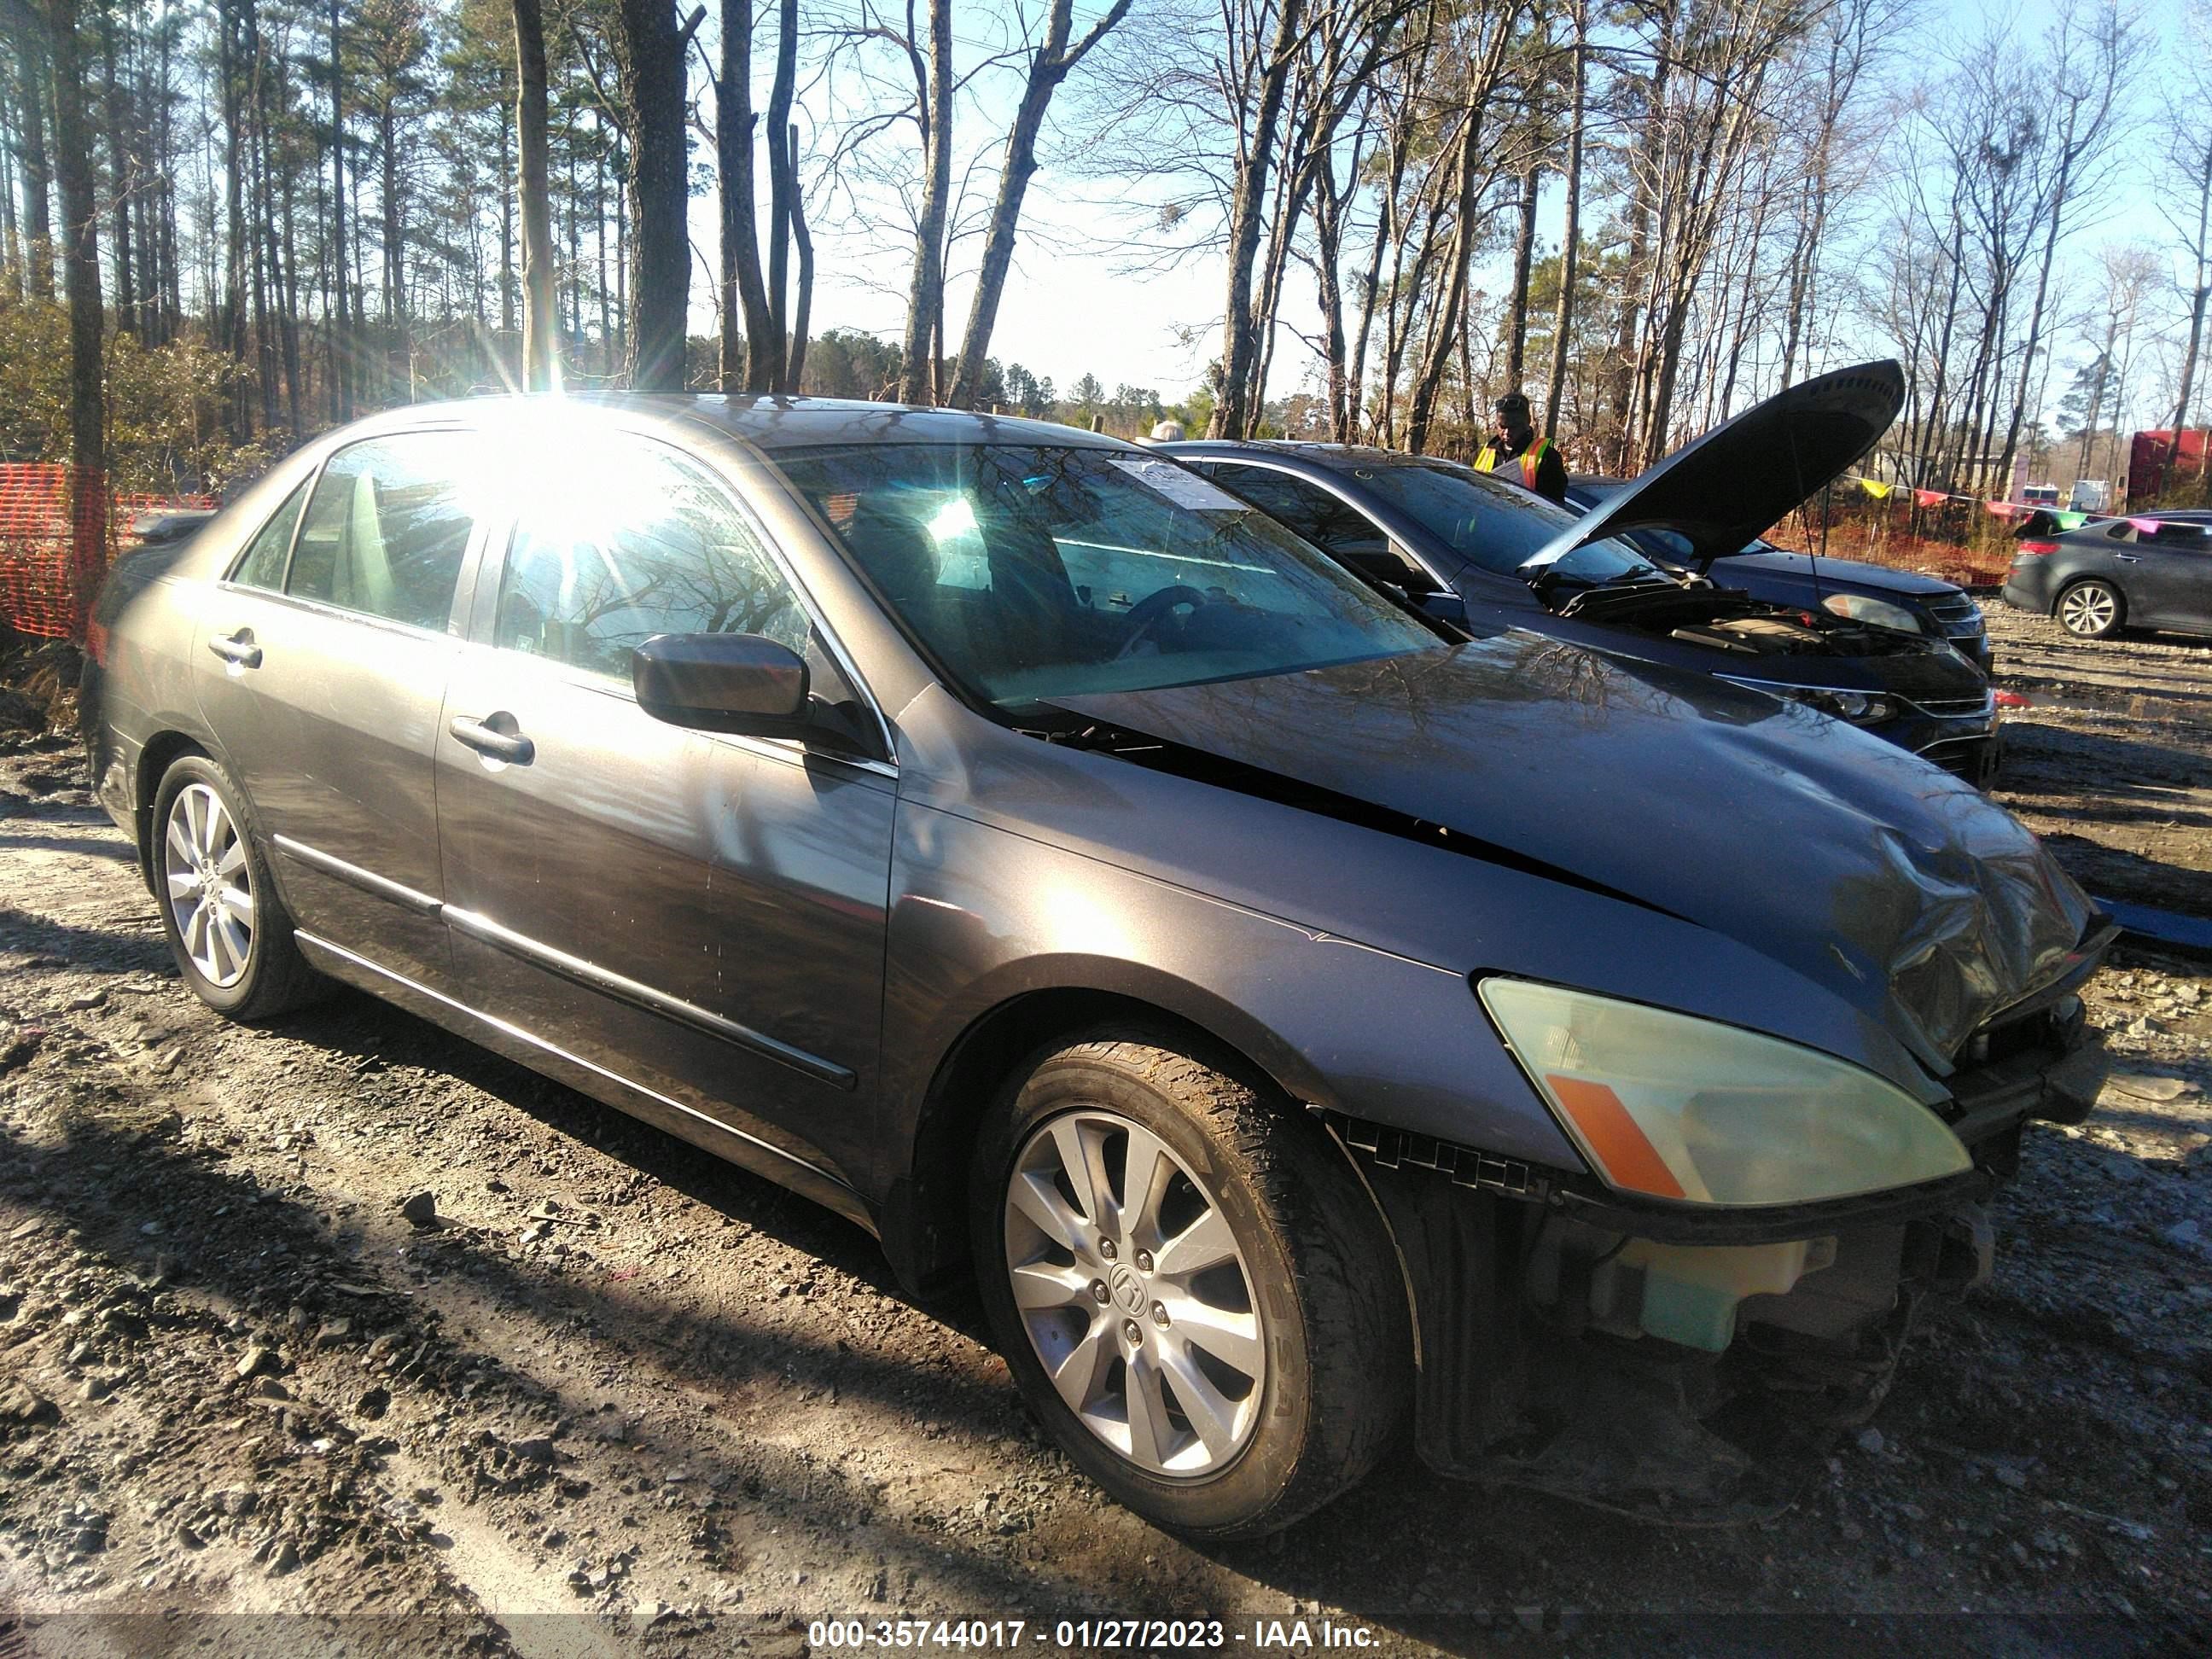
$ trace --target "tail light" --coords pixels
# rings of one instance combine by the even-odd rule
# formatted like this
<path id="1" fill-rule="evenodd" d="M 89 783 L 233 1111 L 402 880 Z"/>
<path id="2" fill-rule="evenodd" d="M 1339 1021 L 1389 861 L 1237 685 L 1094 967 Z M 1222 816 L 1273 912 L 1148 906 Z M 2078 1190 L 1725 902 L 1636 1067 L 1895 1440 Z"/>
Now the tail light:
<path id="1" fill-rule="evenodd" d="M 2014 556 L 2015 562 L 2022 559 L 2048 556 L 2059 550 L 2061 544 L 2054 541 L 2037 540 L 2024 540 L 2016 544 Z"/>

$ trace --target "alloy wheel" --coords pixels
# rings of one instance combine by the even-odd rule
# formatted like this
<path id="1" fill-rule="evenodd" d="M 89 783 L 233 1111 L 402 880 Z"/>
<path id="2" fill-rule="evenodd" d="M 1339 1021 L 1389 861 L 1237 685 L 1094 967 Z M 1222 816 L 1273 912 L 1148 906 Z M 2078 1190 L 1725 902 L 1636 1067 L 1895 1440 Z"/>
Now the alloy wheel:
<path id="1" fill-rule="evenodd" d="M 1030 1135 L 1015 1159 L 1004 1205 L 1006 1256 L 1014 1303 L 1031 1345 L 1060 1397 L 1090 1431 L 1118 1454 L 1149 1473 L 1186 1478 L 1212 1475 L 1233 1461 L 1257 1425 L 1266 1382 L 1267 1334 L 1248 1265 L 1218 1200 L 1158 1136 L 1131 1120 L 1104 1109 L 1084 1109 L 1049 1120 Z"/>
<path id="2" fill-rule="evenodd" d="M 167 899 L 183 948 L 196 970 L 214 987 L 225 989 L 240 982 L 250 966 L 254 927 L 254 897 L 243 836 L 216 791 L 205 783 L 193 782 L 179 791 L 171 804 L 164 836 L 164 874 Z"/>
<path id="3" fill-rule="evenodd" d="M 2071 589 L 2061 599 L 2059 616 L 2063 626 L 2069 631 L 2081 635 L 2100 635 L 2111 630 L 2118 618 L 2118 599 L 2112 590 L 2098 583 L 2086 583 Z"/>

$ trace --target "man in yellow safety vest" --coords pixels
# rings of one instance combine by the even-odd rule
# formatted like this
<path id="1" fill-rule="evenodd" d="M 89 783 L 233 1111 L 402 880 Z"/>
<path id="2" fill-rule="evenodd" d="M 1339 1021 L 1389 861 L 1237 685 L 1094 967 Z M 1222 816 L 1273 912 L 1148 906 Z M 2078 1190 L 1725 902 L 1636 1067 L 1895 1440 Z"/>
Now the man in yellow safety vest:
<path id="1" fill-rule="evenodd" d="M 1477 470 L 1487 472 L 1498 471 L 1507 461 L 1517 461 L 1518 465 L 1503 475 L 1528 490 L 1559 504 L 1564 504 L 1568 475 L 1555 446 L 1547 438 L 1539 437 L 1533 427 L 1529 399 L 1516 389 L 1500 397 L 1496 403 L 1496 432 L 1473 463 Z"/>

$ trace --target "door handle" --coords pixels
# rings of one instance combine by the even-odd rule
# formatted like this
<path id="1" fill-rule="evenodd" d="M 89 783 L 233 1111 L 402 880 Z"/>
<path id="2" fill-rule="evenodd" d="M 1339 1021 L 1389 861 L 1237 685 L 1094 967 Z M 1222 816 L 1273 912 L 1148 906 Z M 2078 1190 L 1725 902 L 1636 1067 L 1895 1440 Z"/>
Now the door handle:
<path id="1" fill-rule="evenodd" d="M 514 724 L 514 717 L 501 710 L 482 720 L 457 715 L 449 722 L 449 731 L 457 740 L 489 757 L 515 765 L 528 765 L 534 757 L 534 743 L 518 732 L 501 730 L 491 722 L 502 721 L 510 726 Z"/>
<path id="2" fill-rule="evenodd" d="M 248 669 L 258 668 L 263 661 L 263 652 L 254 641 L 252 629 L 241 627 L 228 635 L 216 635 L 208 641 L 208 648 L 219 657 L 237 666 Z"/>
<path id="3" fill-rule="evenodd" d="M 2132 563 L 2140 562 L 2142 556 L 2122 554 L 2116 554 L 2115 557 L 2118 562 Z"/>

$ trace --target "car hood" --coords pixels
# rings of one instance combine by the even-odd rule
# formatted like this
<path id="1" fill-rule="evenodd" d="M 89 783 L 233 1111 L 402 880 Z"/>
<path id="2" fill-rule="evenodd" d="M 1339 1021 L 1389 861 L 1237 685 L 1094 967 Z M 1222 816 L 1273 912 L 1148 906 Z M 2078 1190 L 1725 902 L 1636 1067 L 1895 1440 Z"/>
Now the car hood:
<path id="1" fill-rule="evenodd" d="M 1885 359 L 1803 380 L 1723 423 L 1662 460 L 1608 497 L 1522 565 L 1530 575 L 1583 544 L 1637 530 L 1669 529 L 1688 539 L 1701 568 L 1717 558 L 1735 554 L 1868 453 L 1895 419 L 1905 396 L 1902 370 L 1896 362 Z"/>
<path id="2" fill-rule="evenodd" d="M 1688 673 L 1627 663 L 1520 630 L 1460 647 L 1283 675 L 1146 691 L 1074 695 L 1054 702 L 1087 722 L 1164 745 L 1151 763 L 1601 892 L 1711 928 L 1803 974 L 1881 1023 L 1939 1077 L 1980 1024 L 2071 969 L 2096 912 L 2078 888 L 2013 817 L 1930 765 L 1810 709 Z"/>
<path id="3" fill-rule="evenodd" d="M 1760 572 L 1835 585 L 1923 598 L 1935 598 L 1960 593 L 1957 584 L 1929 575 L 1852 560 L 1822 557 L 1762 546 L 1756 550 L 1728 556 L 1718 561 L 1712 573 L 1715 580 L 1724 584 Z"/>

